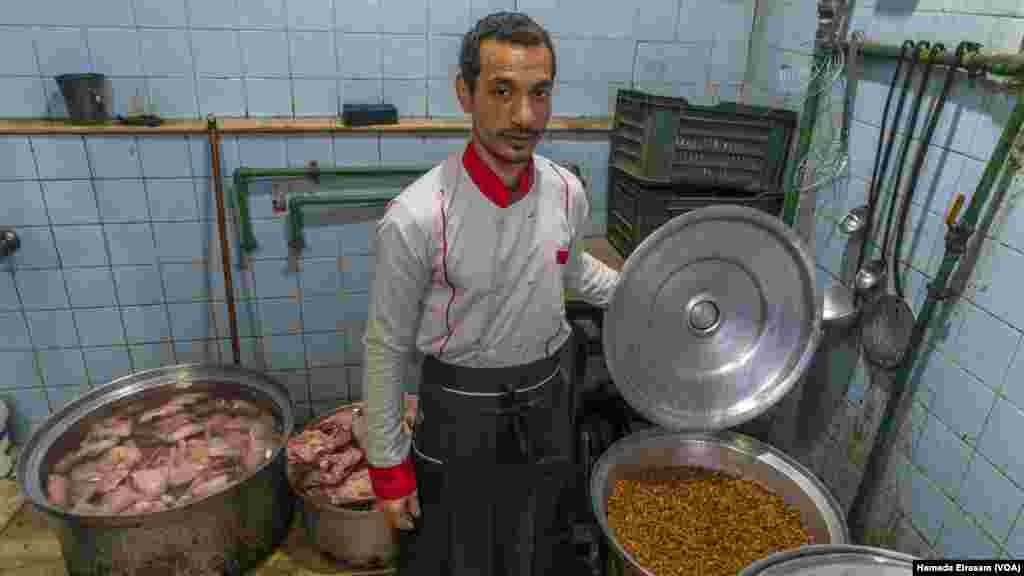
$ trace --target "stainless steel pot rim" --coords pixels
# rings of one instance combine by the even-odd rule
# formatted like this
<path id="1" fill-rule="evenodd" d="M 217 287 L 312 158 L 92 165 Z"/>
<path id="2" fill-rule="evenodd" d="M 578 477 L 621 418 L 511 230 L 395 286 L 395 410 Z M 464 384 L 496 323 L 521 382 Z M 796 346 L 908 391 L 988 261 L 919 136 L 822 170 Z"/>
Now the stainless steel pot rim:
<path id="1" fill-rule="evenodd" d="M 769 574 L 777 574 L 776 570 L 784 570 L 806 568 L 819 568 L 825 566 L 849 566 L 906 568 L 909 574 L 913 569 L 913 562 L 917 557 L 892 550 L 852 544 L 822 544 L 805 546 L 797 549 L 781 552 L 755 562 L 741 572 L 739 576 L 757 576 Z"/>
<path id="2" fill-rule="evenodd" d="M 656 428 L 650 428 L 622 438 L 615 442 L 600 456 L 593 469 L 590 480 L 590 490 L 593 512 L 605 537 L 621 556 L 637 567 L 642 566 L 621 544 L 614 535 L 607 521 L 607 505 L 599 481 L 605 477 L 612 463 L 623 455 L 637 450 L 642 442 L 658 438 L 670 438 L 675 442 L 724 447 L 742 452 L 779 470 L 799 485 L 804 492 L 815 501 L 817 508 L 825 518 L 832 539 L 844 543 L 849 541 L 849 532 L 841 513 L 842 507 L 823 483 L 811 471 L 791 457 L 767 444 L 745 435 L 726 430 L 707 432 L 679 432 Z M 640 568 L 645 576 L 657 576 L 647 570 Z"/>
<path id="3" fill-rule="evenodd" d="M 822 337 L 823 303 L 814 275 L 814 261 L 806 245 L 792 229 L 773 216 L 752 208 L 732 205 L 718 205 L 698 209 L 676 217 L 645 238 L 626 260 L 620 274 L 620 280 L 610 300 L 603 327 L 602 337 L 608 370 L 629 404 L 650 420 L 661 426 L 679 431 L 724 429 L 731 428 L 760 416 L 785 396 L 800 379 L 811 363 Z M 804 310 L 805 324 L 799 324 L 802 336 L 792 351 L 791 361 L 772 376 L 771 387 L 754 393 L 746 390 L 729 397 L 729 409 L 709 408 L 684 411 L 671 403 L 679 396 L 678 388 L 663 382 L 653 382 L 648 364 L 624 362 L 622 358 L 630 338 L 639 338 L 633 330 L 621 330 L 624 324 L 634 320 L 618 318 L 625 315 L 621 310 L 631 296 L 631 286 L 657 286 L 657 290 L 667 290 L 660 278 L 639 278 L 648 258 L 657 259 L 659 246 L 687 227 L 709 221 L 740 222 L 768 233 L 779 240 L 780 249 L 799 271 L 802 295 L 787 294 L 767 304 L 769 326 L 778 333 L 789 334 L 776 323 L 791 321 L 791 315 L 783 313 L 780 306 Z M 745 337 L 754 339 L 752 346 L 732 362 L 723 362 L 707 369 L 701 386 L 721 383 L 722 375 L 747 376 L 751 365 L 764 357 L 773 368 L 783 354 L 782 349 L 771 353 L 765 349 L 766 336 L 759 332 Z M 719 310 L 727 317 L 732 310 L 725 310 L 713 295 L 698 294 L 695 287 L 693 297 L 699 302 L 678 301 L 678 307 L 690 313 L 690 330 L 696 334 L 694 318 L 720 331 L 727 324 L 719 323 Z M 721 259 L 720 253 L 729 252 L 710 241 L 693 250 L 708 250 L 707 254 L 689 254 L 687 264 Z M 709 394 L 708 399 L 720 400 L 721 393 Z M 731 318 L 744 319 L 742 309 Z M 748 368 L 744 372 L 735 367 L 740 364 Z M 803 302 L 799 306 L 793 298 L 800 298 Z M 693 337 L 698 343 L 703 335 Z"/>
<path id="4" fill-rule="evenodd" d="M 17 479 L 21 490 L 35 506 L 52 515 L 64 518 L 72 518 L 86 522 L 93 520 L 105 523 L 137 523 L 143 518 L 165 518 L 184 513 L 190 508 L 208 500 L 221 496 L 224 492 L 219 492 L 191 501 L 188 505 L 163 511 L 139 514 L 101 515 L 77 515 L 51 504 L 45 492 L 43 479 L 40 472 L 42 461 L 50 447 L 83 418 L 108 405 L 146 390 L 170 386 L 189 387 L 194 382 L 228 382 L 241 385 L 263 395 L 280 409 L 282 430 L 285 439 L 289 438 L 295 426 L 294 405 L 285 386 L 265 373 L 232 365 L 186 363 L 139 371 L 116 379 L 92 389 L 55 411 L 34 429 L 20 451 L 17 466 Z M 249 476 L 254 476 L 273 462 L 287 449 L 284 441 L 263 465 Z"/>

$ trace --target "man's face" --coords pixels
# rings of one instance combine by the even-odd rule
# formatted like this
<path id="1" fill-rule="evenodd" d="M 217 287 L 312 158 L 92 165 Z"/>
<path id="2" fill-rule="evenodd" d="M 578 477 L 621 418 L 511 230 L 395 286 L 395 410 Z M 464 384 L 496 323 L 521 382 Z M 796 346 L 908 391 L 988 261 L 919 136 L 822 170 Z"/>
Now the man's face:
<path id="1" fill-rule="evenodd" d="M 460 77 L 457 82 L 457 90 L 463 110 L 472 115 L 474 132 L 478 141 L 494 159 L 505 164 L 520 165 L 529 161 L 545 130 L 551 114 L 551 100 L 553 68 L 551 54 L 545 45 L 529 47 L 487 39 L 481 45 L 481 70 L 473 93 Z"/>

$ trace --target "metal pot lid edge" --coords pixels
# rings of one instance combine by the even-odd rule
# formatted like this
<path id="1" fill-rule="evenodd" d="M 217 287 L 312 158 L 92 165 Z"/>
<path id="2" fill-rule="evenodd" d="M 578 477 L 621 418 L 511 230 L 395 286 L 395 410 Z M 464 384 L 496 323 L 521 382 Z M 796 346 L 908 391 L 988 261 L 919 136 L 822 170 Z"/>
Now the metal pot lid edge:
<path id="1" fill-rule="evenodd" d="M 102 407 L 147 389 L 200 380 L 227 380 L 260 390 L 282 410 L 282 424 L 285 437 L 290 436 L 295 426 L 294 403 L 283 384 L 268 374 L 239 366 L 223 364 L 185 363 L 139 371 L 110 381 L 89 391 L 61 407 L 35 427 L 19 451 L 16 471 L 20 490 L 37 507 L 51 514 L 80 517 L 50 505 L 43 491 L 43 481 L 39 473 L 43 458 L 50 447 L 78 422 Z M 287 446 L 283 442 L 269 461 L 273 461 Z"/>
<path id="2" fill-rule="evenodd" d="M 775 574 L 780 570 L 792 569 L 852 566 L 859 565 L 886 566 L 894 568 L 906 568 L 909 574 L 913 569 L 913 561 L 919 558 L 898 551 L 868 546 L 848 544 L 820 544 L 804 546 L 794 550 L 783 551 L 757 561 L 743 570 L 738 576 L 759 576 L 766 573 Z"/>
<path id="3" fill-rule="evenodd" d="M 813 260 L 807 247 L 794 230 L 775 217 L 752 208 L 730 205 L 718 205 L 703 208 L 678 216 L 644 239 L 625 262 L 607 310 L 602 336 L 608 370 L 627 403 L 657 425 L 676 431 L 708 432 L 735 427 L 762 414 L 784 397 L 807 369 L 822 338 L 823 302 L 815 277 Z M 798 306 L 779 296 L 783 303 L 767 302 L 760 311 L 773 333 L 785 332 L 780 327 L 799 326 L 800 339 L 782 355 L 790 359 L 788 370 L 780 366 L 772 385 L 755 392 L 730 396 L 731 404 L 724 408 L 710 406 L 719 390 L 708 385 L 719 385 L 723 370 L 706 370 L 712 375 L 694 389 L 709 391 L 704 396 L 710 400 L 688 414 L 671 406 L 681 395 L 673 389 L 671 395 L 665 394 L 667 378 L 660 385 L 651 376 L 653 362 L 643 362 L 643 368 L 638 367 L 644 359 L 624 353 L 632 347 L 628 340 L 631 334 L 654 334 L 650 347 L 655 350 L 660 343 L 680 341 L 644 329 L 635 318 L 626 316 L 627 298 L 639 301 L 635 294 L 653 290 L 651 285 L 661 292 L 681 271 L 696 262 L 706 263 L 714 258 L 732 264 L 721 256 L 730 250 L 709 242 L 699 243 L 679 266 L 668 274 L 661 272 L 654 279 L 638 277 L 647 260 L 665 259 L 657 250 L 688 228 L 709 221 L 743 222 L 750 229 L 775 238 L 774 253 L 787 255 L 790 270 L 796 269 L 798 278 L 789 281 L 798 288 L 803 302 Z M 721 310 L 714 294 L 702 300 L 704 291 L 681 284 L 695 295 L 686 304 L 677 299 L 669 300 L 689 314 L 687 328 L 692 332 L 725 326 L 724 339 L 733 327 L 743 324 L 743 316 L 729 326 L 731 310 Z M 741 326 L 751 343 L 743 364 L 743 370 L 749 371 L 766 343 L 759 326 Z M 763 284 L 755 278 L 749 281 L 748 293 L 756 293 L 763 303 Z M 738 259 L 754 260 L 749 251 L 738 250 Z M 750 272 L 730 265 L 738 277 Z M 651 310 L 656 307 L 658 293 L 651 293 Z M 692 278 L 708 277 L 700 271 L 693 271 Z M 800 316 L 799 321 L 792 321 L 792 314 L 781 314 L 784 310 Z M 664 314 L 649 313 L 650 317 L 665 318 Z M 619 360 L 619 356 L 633 358 L 634 362 Z M 724 323 L 717 324 L 720 315 L 725 317 Z M 732 302 L 745 301 L 733 295 Z M 677 325 L 686 325 L 681 318 Z M 757 264 L 763 270 L 769 266 Z"/>

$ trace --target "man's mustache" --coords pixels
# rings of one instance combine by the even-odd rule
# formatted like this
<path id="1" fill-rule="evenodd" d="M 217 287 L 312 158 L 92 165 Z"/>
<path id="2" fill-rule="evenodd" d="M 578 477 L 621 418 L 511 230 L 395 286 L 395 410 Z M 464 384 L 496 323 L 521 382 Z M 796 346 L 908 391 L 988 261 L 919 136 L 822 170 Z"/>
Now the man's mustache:
<path id="1" fill-rule="evenodd" d="M 543 135 L 543 131 L 531 130 L 526 130 L 524 131 L 504 131 L 500 133 L 501 136 L 510 138 L 525 139 L 535 137 L 539 137 Z"/>

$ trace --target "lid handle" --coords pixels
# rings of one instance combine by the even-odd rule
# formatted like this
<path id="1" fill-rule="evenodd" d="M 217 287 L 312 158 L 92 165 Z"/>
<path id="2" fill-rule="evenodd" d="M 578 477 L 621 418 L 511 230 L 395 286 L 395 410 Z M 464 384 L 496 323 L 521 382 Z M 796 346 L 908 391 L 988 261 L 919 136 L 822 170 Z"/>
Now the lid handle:
<path id="1" fill-rule="evenodd" d="M 688 321 L 690 329 L 697 334 L 702 336 L 707 335 L 715 331 L 719 327 L 721 316 L 720 311 L 716 303 L 711 299 L 707 297 L 702 297 L 689 305 Z"/>

